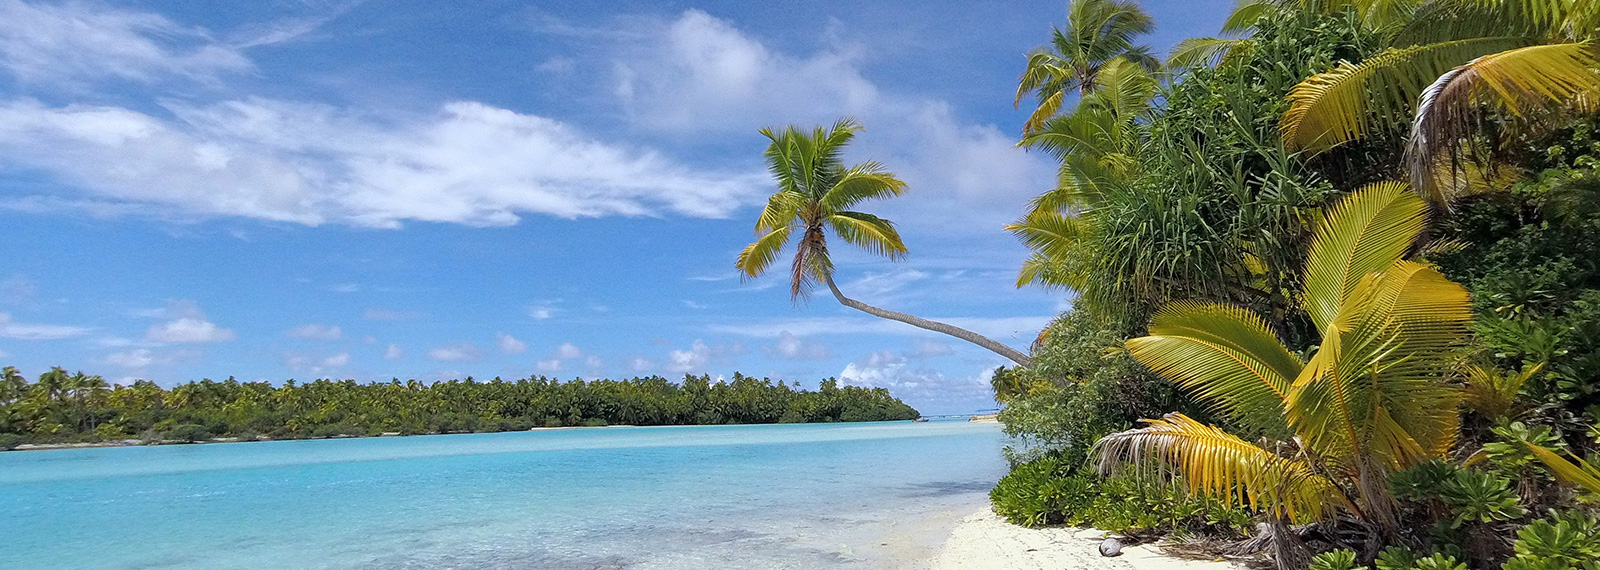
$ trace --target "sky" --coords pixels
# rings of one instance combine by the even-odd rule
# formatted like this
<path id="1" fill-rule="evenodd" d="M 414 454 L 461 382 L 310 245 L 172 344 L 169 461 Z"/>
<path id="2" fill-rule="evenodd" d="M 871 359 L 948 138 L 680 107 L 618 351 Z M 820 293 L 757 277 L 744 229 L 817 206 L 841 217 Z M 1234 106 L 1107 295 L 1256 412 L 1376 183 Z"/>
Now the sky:
<path id="1" fill-rule="evenodd" d="M 0 0 L 0 361 L 33 376 L 56 365 L 126 384 L 143 377 L 166 386 L 201 378 L 280 381 L 317 379 L 574 378 L 745 374 L 815 385 L 829 376 L 849 385 L 882 387 L 929 415 L 993 409 L 988 378 L 1005 359 L 959 340 L 854 312 L 824 294 L 794 304 L 780 273 L 743 281 L 732 266 L 772 185 L 761 161 L 761 127 L 826 125 L 848 115 L 865 125 L 845 159 L 880 161 L 910 184 L 905 196 L 861 206 L 896 222 L 912 254 L 898 262 L 833 247 L 843 292 L 869 303 L 963 326 L 1024 350 L 1070 299 L 1067 293 L 1014 287 L 1026 250 L 1001 228 L 1054 178 L 1049 159 L 1014 148 L 1026 111 L 1011 104 L 1025 55 L 1065 21 L 1065 2 L 716 2 L 201 0 L 150 2 Z M 1146 40 L 1161 54 L 1183 37 L 1215 34 L 1232 0 L 1148 0 L 1158 30 Z"/>

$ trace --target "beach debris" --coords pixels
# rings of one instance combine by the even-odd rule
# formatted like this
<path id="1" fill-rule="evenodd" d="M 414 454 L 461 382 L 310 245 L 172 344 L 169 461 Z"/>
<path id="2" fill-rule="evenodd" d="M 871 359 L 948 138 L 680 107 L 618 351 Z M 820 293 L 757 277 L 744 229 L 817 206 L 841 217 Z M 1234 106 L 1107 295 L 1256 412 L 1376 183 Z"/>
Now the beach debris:
<path id="1" fill-rule="evenodd" d="M 1115 557 L 1121 555 L 1122 543 L 1116 538 L 1112 537 L 1108 537 L 1100 544 L 1099 549 L 1100 554 L 1104 557 Z"/>

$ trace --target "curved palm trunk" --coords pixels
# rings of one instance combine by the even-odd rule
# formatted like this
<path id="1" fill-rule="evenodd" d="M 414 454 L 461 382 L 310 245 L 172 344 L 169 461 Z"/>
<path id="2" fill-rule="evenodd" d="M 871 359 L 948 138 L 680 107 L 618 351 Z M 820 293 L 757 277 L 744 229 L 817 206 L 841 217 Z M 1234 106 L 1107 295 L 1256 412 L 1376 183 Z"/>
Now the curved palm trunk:
<path id="1" fill-rule="evenodd" d="M 1031 360 L 1026 354 L 994 340 L 965 329 L 948 324 L 929 320 L 907 314 L 875 307 L 845 296 L 836 285 L 831 275 L 824 275 L 825 282 L 838 301 L 844 305 L 878 317 L 902 322 L 920 328 L 956 337 L 980 346 L 1007 358 L 1022 366 L 1026 366 Z"/>

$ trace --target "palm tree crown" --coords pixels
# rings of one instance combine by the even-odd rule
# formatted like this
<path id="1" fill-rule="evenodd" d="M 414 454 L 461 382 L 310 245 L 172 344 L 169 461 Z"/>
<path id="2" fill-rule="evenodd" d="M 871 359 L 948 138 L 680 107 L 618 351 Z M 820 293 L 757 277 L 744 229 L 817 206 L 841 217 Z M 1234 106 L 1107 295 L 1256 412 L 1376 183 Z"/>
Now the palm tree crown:
<path id="1" fill-rule="evenodd" d="M 1133 43 L 1137 36 L 1151 31 L 1154 26 L 1153 19 L 1131 0 L 1075 0 L 1069 7 L 1068 25 L 1066 29 L 1054 28 L 1049 48 L 1040 48 L 1030 54 L 1025 70 L 1019 79 L 1015 105 L 1031 92 L 1040 102 L 1024 126 L 1025 134 L 1035 131 L 1060 110 L 1067 93 L 1075 91 L 1085 95 L 1096 89 L 1099 74 L 1107 63 L 1120 59 L 1131 61 L 1153 71 L 1159 68 L 1159 62 L 1149 54 L 1149 47 Z"/>
<path id="2" fill-rule="evenodd" d="M 830 229 L 839 239 L 870 252 L 898 260 L 908 251 L 891 222 L 874 215 L 849 209 L 864 201 L 902 195 L 906 184 L 872 160 L 845 168 L 840 155 L 844 147 L 862 127 L 848 118 L 825 130 L 819 127 L 808 134 L 793 126 L 776 133 L 766 128 L 760 132 L 772 141 L 764 155 L 780 190 L 769 199 L 756 224 L 758 239 L 741 252 L 735 265 L 747 279 L 759 276 L 771 265 L 794 233 L 799 233 L 791 273 L 791 297 L 797 300 L 807 295 L 816 283 L 830 280 L 833 268 L 828 252 L 827 233 Z"/>
<path id="3" fill-rule="evenodd" d="M 843 241 L 872 253 L 898 259 L 907 254 L 906 247 L 891 221 L 851 209 L 863 201 L 902 195 L 907 185 L 876 162 L 869 161 L 846 167 L 841 158 L 843 148 L 862 127 L 848 118 L 827 129 L 818 127 L 807 133 L 791 125 L 779 132 L 764 128 L 761 132 L 771 141 L 764 155 L 779 189 L 769 199 L 755 226 L 756 239 L 739 254 L 735 265 L 745 278 L 754 278 L 766 272 L 792 237 L 797 239 L 790 275 L 792 301 L 806 297 L 817 282 L 824 283 L 841 304 L 876 316 L 964 339 L 1024 365 L 1029 361 L 1027 354 L 963 328 L 869 305 L 845 296 L 835 283 L 828 247 L 829 231 Z"/>

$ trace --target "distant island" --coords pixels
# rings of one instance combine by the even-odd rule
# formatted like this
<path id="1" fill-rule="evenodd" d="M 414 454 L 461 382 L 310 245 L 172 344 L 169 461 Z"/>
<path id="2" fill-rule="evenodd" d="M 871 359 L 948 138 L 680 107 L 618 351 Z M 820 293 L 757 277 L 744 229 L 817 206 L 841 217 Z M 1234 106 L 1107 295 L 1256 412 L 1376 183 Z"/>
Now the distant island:
<path id="1" fill-rule="evenodd" d="M 619 380 L 559 380 L 538 376 L 513 381 L 464 379 L 426 383 L 417 380 L 363 383 L 352 380 L 319 380 L 302 384 L 292 380 L 281 383 L 200 380 L 166 389 L 143 379 L 126 386 L 108 384 L 103 378 L 54 368 L 30 383 L 13 367 L 0 372 L 0 451 L 31 444 L 159 443 L 516 431 L 542 427 L 796 423 L 914 420 L 922 415 L 881 388 L 842 387 L 832 378 L 823 381 L 817 391 L 802 390 L 798 385 L 735 374 L 727 381 L 715 381 L 708 375 L 686 375 L 680 384 L 658 376 Z"/>

